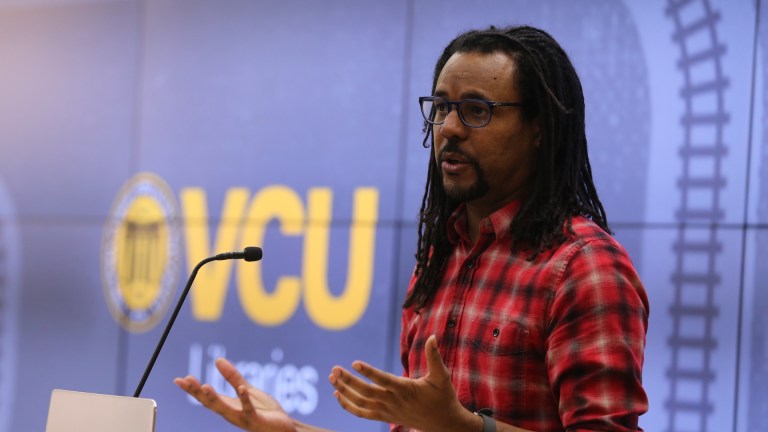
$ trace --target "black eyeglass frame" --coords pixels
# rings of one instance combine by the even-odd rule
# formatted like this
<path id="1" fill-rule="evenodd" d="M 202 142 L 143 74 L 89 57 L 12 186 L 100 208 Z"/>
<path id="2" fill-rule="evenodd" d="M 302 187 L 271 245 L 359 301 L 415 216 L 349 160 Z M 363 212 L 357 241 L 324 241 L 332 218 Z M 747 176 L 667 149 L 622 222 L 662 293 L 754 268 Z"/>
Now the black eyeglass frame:
<path id="1" fill-rule="evenodd" d="M 453 109 L 455 104 L 457 113 L 462 123 L 468 127 L 473 128 L 481 128 L 486 126 L 491 122 L 494 107 L 516 106 L 519 107 L 527 105 L 523 102 L 501 102 L 479 99 L 465 99 L 457 101 L 452 101 L 436 96 L 423 96 L 418 98 L 419 102 L 419 107 L 423 117 L 426 122 L 432 125 L 439 125 L 444 124 L 445 120 L 438 122 L 431 120 L 424 111 L 423 104 L 425 101 L 432 102 L 434 108 L 434 101 L 437 99 L 441 100 L 448 105 L 448 112 L 444 115 L 447 117 Z M 484 124 L 475 126 L 467 123 L 459 105 L 466 102 L 479 102 L 487 105 L 489 109 L 488 119 Z M 433 118 L 434 114 L 435 113 L 431 113 Z"/>

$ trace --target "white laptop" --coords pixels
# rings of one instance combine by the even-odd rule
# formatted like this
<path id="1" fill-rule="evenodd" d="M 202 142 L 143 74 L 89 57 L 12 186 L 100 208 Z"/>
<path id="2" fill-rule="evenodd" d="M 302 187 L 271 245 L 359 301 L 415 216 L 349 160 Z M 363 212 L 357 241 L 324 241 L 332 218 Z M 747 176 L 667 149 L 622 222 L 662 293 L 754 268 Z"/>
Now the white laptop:
<path id="1" fill-rule="evenodd" d="M 156 407 L 155 401 L 150 399 L 98 394 L 54 389 L 51 396 L 48 417 L 45 432 L 154 432 L 155 427 Z"/>

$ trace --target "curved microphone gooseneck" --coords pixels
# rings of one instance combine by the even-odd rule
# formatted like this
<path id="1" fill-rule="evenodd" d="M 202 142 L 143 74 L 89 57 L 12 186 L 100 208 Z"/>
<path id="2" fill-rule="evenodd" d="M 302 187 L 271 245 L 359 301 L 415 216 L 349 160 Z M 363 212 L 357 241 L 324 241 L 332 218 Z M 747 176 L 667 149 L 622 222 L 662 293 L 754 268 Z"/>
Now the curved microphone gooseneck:
<path id="1" fill-rule="evenodd" d="M 153 354 L 135 391 L 133 397 L 138 398 L 150 373 L 180 310 L 196 276 L 200 268 L 207 263 L 213 261 L 233 259 L 242 259 L 249 262 L 258 261 L 263 257 L 262 249 L 258 247 L 247 247 L 241 252 L 229 252 L 223 253 L 210 257 L 204 259 L 197 264 L 190 275 L 186 285 L 166 326 Z"/>

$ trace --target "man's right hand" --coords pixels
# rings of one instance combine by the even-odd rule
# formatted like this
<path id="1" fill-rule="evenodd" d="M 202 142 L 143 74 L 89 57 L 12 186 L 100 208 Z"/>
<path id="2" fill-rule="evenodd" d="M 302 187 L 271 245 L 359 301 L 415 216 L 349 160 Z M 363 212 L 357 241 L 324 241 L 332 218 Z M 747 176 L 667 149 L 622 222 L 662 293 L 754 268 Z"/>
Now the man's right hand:
<path id="1" fill-rule="evenodd" d="M 217 394 L 215 390 L 208 384 L 201 384 L 194 376 L 188 376 L 174 379 L 174 383 L 197 400 L 204 406 L 220 415 L 229 422 L 245 431 L 264 432 L 295 432 L 307 426 L 295 422 L 285 411 L 276 400 L 264 392 L 250 385 L 242 376 L 233 365 L 223 358 L 219 358 L 215 362 L 217 368 L 222 375 L 237 392 L 237 398 Z"/>

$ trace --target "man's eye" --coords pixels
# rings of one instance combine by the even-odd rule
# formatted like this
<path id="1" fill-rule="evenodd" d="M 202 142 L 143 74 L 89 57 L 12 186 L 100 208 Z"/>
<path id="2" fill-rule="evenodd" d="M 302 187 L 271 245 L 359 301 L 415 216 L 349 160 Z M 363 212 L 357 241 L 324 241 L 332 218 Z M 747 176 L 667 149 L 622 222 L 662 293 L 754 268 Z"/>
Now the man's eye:
<path id="1" fill-rule="evenodd" d="M 465 111 L 467 111 L 470 115 L 480 117 L 487 115 L 488 109 L 486 106 L 480 104 L 470 104 Z"/>
<path id="2" fill-rule="evenodd" d="M 436 111 L 439 112 L 447 112 L 449 109 L 449 105 L 446 103 L 436 103 L 434 106 Z"/>

